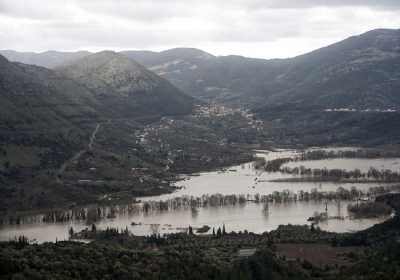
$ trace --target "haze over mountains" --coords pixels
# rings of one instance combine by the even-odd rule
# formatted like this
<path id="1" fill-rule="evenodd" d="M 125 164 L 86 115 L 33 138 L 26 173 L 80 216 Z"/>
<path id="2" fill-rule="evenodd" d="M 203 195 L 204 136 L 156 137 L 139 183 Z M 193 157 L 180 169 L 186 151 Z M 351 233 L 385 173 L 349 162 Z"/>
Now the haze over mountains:
<path id="1" fill-rule="evenodd" d="M 286 104 L 296 104 L 296 106 L 317 106 L 323 108 L 336 108 L 377 109 L 398 108 L 400 104 L 400 97 L 398 90 L 400 83 L 400 30 L 378 29 L 348 39 L 304 55 L 288 59 L 276 59 L 272 60 L 254 59 L 237 56 L 230 56 L 218 57 L 197 49 L 178 48 L 161 52 L 139 51 L 124 51 L 123 54 L 142 64 L 152 71 L 168 80 L 187 94 L 206 101 L 211 100 L 225 104 L 246 106 L 253 108 Z M 64 60 L 66 65 L 72 57 L 82 55 L 82 51 L 74 55 L 62 53 L 57 53 L 57 61 Z M 3 51 L 2 53 L 11 59 L 19 61 L 27 61 L 26 54 L 12 53 L 12 56 Z M 31 56 L 30 61 L 35 61 L 42 66 L 52 64 L 45 60 L 39 62 L 38 57 L 44 57 L 43 53 Z"/>
<path id="2" fill-rule="evenodd" d="M 19 52 L 12 50 L 5 50 L 0 52 L 4 56 L 9 60 L 12 61 L 20 62 L 25 64 L 29 64 L 46 67 L 47 68 L 52 68 L 70 63 L 78 59 L 86 56 L 92 54 L 87 51 L 70 52 L 48 51 L 40 53 L 28 52 Z"/>

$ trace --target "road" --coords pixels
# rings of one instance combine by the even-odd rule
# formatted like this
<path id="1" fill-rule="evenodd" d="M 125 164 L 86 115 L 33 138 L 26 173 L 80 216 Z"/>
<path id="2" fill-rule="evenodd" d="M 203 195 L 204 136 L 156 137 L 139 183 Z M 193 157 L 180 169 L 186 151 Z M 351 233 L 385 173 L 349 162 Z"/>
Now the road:
<path id="1" fill-rule="evenodd" d="M 97 133 L 101 126 L 101 124 L 97 124 L 93 132 L 92 132 L 88 146 L 88 149 L 91 150 L 92 150 L 93 144 L 96 138 Z"/>
<path id="2" fill-rule="evenodd" d="M 89 150 L 90 152 L 93 148 L 93 145 L 96 139 L 97 134 L 101 126 L 102 125 L 98 123 L 92 133 L 89 139 L 89 143 L 88 144 L 87 149 L 83 149 L 74 154 L 72 157 L 63 163 L 56 173 L 56 178 L 57 182 L 61 183 L 62 182 L 61 177 L 62 175 L 70 164 L 78 160 L 85 152 Z"/>

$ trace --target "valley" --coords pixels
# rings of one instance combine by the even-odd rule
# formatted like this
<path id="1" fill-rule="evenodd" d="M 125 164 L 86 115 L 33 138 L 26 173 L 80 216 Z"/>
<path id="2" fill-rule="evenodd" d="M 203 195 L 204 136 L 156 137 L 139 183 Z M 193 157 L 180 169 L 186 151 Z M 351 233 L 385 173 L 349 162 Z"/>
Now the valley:
<path id="1" fill-rule="evenodd" d="M 279 279 L 390 279 L 390 268 L 398 272 L 400 164 L 400 83 L 400 31 L 395 29 L 375 29 L 296 57 L 281 59 L 258 59 L 239 56 L 217 56 L 195 48 L 176 48 L 158 52 L 130 50 L 120 51 L 34 52 L 0 51 L 0 271 L 0 278 L 13 279 L 66 279 Z M 358 278 L 358 271 L 372 276 Z"/>

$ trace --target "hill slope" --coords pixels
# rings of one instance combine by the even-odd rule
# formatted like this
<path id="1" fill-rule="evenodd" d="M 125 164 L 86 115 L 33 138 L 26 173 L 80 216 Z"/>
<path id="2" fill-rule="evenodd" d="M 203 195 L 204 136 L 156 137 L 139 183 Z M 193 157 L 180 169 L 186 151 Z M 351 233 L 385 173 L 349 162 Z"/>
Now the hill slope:
<path id="1" fill-rule="evenodd" d="M 192 109 L 194 101 L 191 97 L 187 96 L 164 79 L 159 77 L 141 65 L 121 54 L 108 51 L 105 51 L 87 56 L 69 65 L 55 69 L 59 72 L 85 86 L 94 92 L 99 101 L 103 103 L 103 110 L 106 114 L 112 107 L 112 117 L 121 117 L 125 118 L 134 117 L 140 117 L 154 115 L 177 115 L 189 113 Z"/>
<path id="2" fill-rule="evenodd" d="M 24 129 L 34 130 L 39 128 L 55 130 L 59 130 L 61 124 L 66 126 L 66 129 L 75 123 L 81 123 L 85 120 L 89 120 L 98 117 L 96 110 L 99 104 L 95 97 L 89 90 L 62 76 L 48 69 L 19 63 L 14 63 L 7 61 L 4 57 L 0 56 L 0 104 L 1 108 L 0 112 L 0 120 L 4 126 L 19 128 L 20 133 Z"/>
<path id="3" fill-rule="evenodd" d="M 4 57 L 0 56 L 0 181 L 4 182 L 0 190 L 0 196 L 2 200 L 2 208 L 19 207 L 14 201 L 21 202 L 25 199 L 40 206 L 46 198 L 42 188 L 50 179 L 54 182 L 53 170 L 59 166 L 85 145 L 95 123 L 100 117 L 98 113 L 99 104 L 93 94 L 85 88 L 49 69 L 7 61 Z M 18 187 L 21 185 L 30 186 L 25 189 Z M 31 193 L 37 194 L 35 199 Z M 19 197 L 18 201 L 13 199 Z"/>
<path id="4" fill-rule="evenodd" d="M 287 67 L 284 72 L 275 77 L 274 93 L 270 91 L 260 92 L 259 96 L 264 95 L 268 103 L 296 103 L 328 107 L 351 107 L 360 109 L 377 108 L 399 107 L 400 103 L 400 30 L 386 30 L 382 29 L 368 32 L 359 36 L 355 36 L 335 44 L 289 60 Z"/>

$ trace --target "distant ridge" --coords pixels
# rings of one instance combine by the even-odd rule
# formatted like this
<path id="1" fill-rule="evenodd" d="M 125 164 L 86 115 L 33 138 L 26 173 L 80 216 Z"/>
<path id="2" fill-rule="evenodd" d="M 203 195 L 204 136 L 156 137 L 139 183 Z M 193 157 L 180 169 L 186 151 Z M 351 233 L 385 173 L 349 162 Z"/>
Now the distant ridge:
<path id="1" fill-rule="evenodd" d="M 146 57 L 135 55 L 134 51 L 127 54 L 134 57 L 151 69 L 169 80 L 178 87 L 196 97 L 207 100 L 212 100 L 227 104 L 256 108 L 273 106 L 285 104 L 292 104 L 325 108 L 387 109 L 400 107 L 400 30 L 388 29 L 376 29 L 294 58 L 284 59 L 254 59 L 238 56 L 225 56 L 221 57 L 207 56 L 199 56 L 200 51 L 177 49 L 159 53 L 148 53 Z"/>
<path id="2" fill-rule="evenodd" d="M 73 62 L 73 61 L 88 55 L 91 53 L 87 51 L 70 52 L 48 51 L 39 53 L 29 52 L 18 52 L 11 50 L 1 50 L 0 54 L 4 56 L 9 60 L 13 62 L 20 62 L 25 64 L 29 64 L 46 67 L 47 68 L 52 68 L 56 67 Z"/>
<path id="3" fill-rule="evenodd" d="M 184 92 L 194 97 L 207 101 L 214 101 L 225 104 L 257 108 L 286 104 L 291 104 L 320 107 L 325 109 L 332 108 L 379 109 L 399 108 L 400 104 L 399 90 L 400 86 L 400 29 L 375 29 L 360 35 L 354 36 L 326 47 L 290 59 L 255 59 L 238 56 L 214 56 L 201 50 L 190 48 L 177 48 L 160 52 L 144 51 L 125 51 L 121 53 L 143 65 L 152 71 L 166 79 Z"/>

